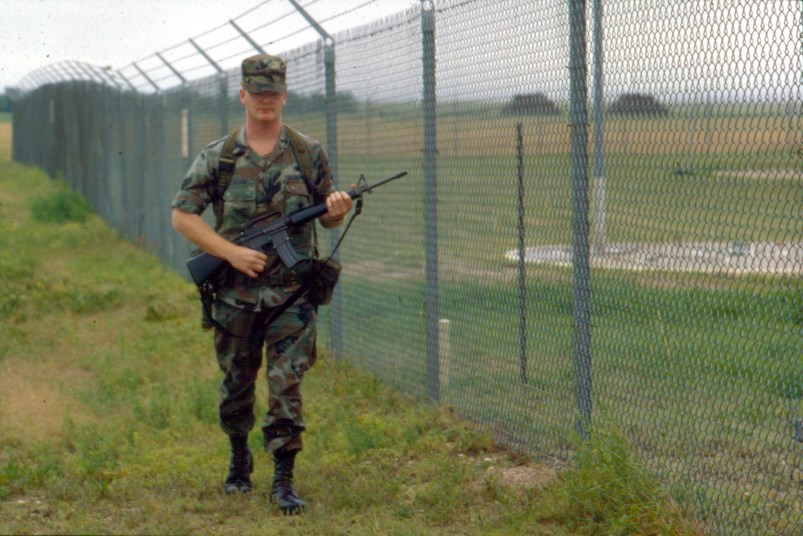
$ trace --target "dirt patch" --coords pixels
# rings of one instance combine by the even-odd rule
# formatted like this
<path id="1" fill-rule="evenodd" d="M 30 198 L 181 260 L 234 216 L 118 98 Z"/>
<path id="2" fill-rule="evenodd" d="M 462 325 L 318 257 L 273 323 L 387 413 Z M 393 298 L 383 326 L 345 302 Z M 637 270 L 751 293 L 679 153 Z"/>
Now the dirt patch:
<path id="1" fill-rule="evenodd" d="M 512 467 L 489 468 L 487 473 L 497 475 L 502 483 L 508 486 L 529 489 L 541 489 L 553 481 L 557 473 L 555 469 L 544 466 L 538 466 L 524 465 Z"/>
<path id="2" fill-rule="evenodd" d="M 501 265 L 497 268 L 491 268 L 467 264 L 465 260 L 452 257 L 442 256 L 438 259 L 439 267 L 439 278 L 443 280 L 498 281 L 509 283 L 515 281 L 518 273 L 516 268 L 507 264 Z M 422 280 L 425 275 L 423 266 L 419 267 L 395 267 L 389 262 L 376 259 L 357 263 L 347 264 L 344 268 L 344 273 L 353 276 L 375 282 L 380 282 L 390 280 Z"/>
<path id="3" fill-rule="evenodd" d="M 25 354 L 13 351 L 0 362 L 0 436 L 6 435 L 32 443 L 49 440 L 62 433 L 68 416 L 75 423 L 91 422 L 95 418 L 75 396 L 75 386 L 86 386 L 94 381 L 93 373 L 80 365 L 80 353 L 96 352 L 103 348 L 110 348 L 119 344 L 121 329 L 117 327 L 128 321 L 123 313 L 115 311 L 83 316 L 80 322 L 75 323 L 64 344 L 60 345 L 56 339 L 65 327 L 51 324 L 48 334 L 43 335 L 25 348 Z M 19 327 L 32 333 L 40 320 L 31 320 Z"/>
<path id="4" fill-rule="evenodd" d="M 691 272 L 741 274 L 751 273 L 796 274 L 803 272 L 803 243 L 760 243 L 735 241 L 731 242 L 661 243 L 626 243 L 608 244 L 604 252 L 593 251 L 589 259 L 592 268 L 644 271 Z M 526 248 L 524 252 L 524 263 L 572 266 L 573 254 L 571 245 Z M 507 261 L 517 263 L 519 259 L 518 249 L 505 252 Z"/>
<path id="5" fill-rule="evenodd" d="M 9 123 L 0 123 L 0 160 L 11 160 L 12 134 L 12 125 Z"/>
<path id="6" fill-rule="evenodd" d="M 403 280 L 413 278 L 423 278 L 423 270 L 415 268 L 393 267 L 391 263 L 380 260 L 369 260 L 356 263 L 349 263 L 345 265 L 343 270 L 345 274 L 373 282 L 381 282 L 389 280 Z"/>
<path id="7" fill-rule="evenodd" d="M 65 380 L 65 371 L 59 368 L 57 363 L 23 359 L 6 358 L 0 365 L 0 420 L 4 433 L 19 438 L 24 442 L 44 440 L 60 433 L 65 421 L 65 417 L 74 413 L 70 400 L 62 394 L 56 382 Z"/>

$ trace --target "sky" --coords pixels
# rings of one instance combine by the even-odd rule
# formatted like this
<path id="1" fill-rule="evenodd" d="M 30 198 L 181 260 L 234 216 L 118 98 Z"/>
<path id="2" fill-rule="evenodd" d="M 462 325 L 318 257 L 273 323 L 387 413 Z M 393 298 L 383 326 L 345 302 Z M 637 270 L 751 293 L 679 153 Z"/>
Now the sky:
<path id="1" fill-rule="evenodd" d="M 242 0 L 236 3 L 211 0 L 0 0 L 0 88 L 17 86 L 26 74 L 38 68 L 63 60 L 77 60 L 100 66 L 110 66 L 117 69 L 157 52 L 202 35 L 259 6 L 258 16 L 268 18 L 272 9 L 283 12 L 293 8 L 286 0 Z M 333 21 L 326 30 L 336 30 L 338 25 L 355 26 L 406 8 L 418 0 L 378 0 L 349 16 Z M 300 0 L 300 4 L 308 6 L 310 13 L 321 15 L 334 6 L 340 12 L 365 4 L 365 0 Z M 238 18 L 240 26 L 248 25 L 250 21 Z"/>
<path id="2" fill-rule="evenodd" d="M 803 2 L 796 0 L 620 0 L 605 2 L 605 93 L 611 97 L 626 92 L 649 92 L 674 101 L 802 100 L 803 96 Z M 161 71 L 157 84 L 163 89 L 180 83 L 153 53 L 160 52 L 193 80 L 216 71 L 191 48 L 190 37 L 210 50 L 210 54 L 225 69 L 233 68 L 250 48 L 228 22 L 232 18 L 270 52 L 278 53 L 318 40 L 316 35 L 294 10 L 289 0 L 244 0 L 236 4 L 214 0 L 0 0 L 0 86 L 18 86 L 28 72 L 66 60 L 77 60 L 139 76 L 132 65 L 135 61 L 149 73 Z M 551 0 L 437 0 L 438 95 L 445 100 L 506 99 L 515 94 L 537 91 L 557 100 L 567 100 L 568 26 L 567 2 Z M 369 42 L 367 56 L 347 43 L 338 45 L 338 87 L 359 97 L 407 99 L 420 97 L 420 71 L 420 27 L 414 23 Z M 418 5 L 421 0 L 298 0 L 332 35 Z M 589 77 L 593 75 L 591 32 L 593 26 L 589 11 Z M 153 90 L 144 79 L 135 80 L 138 90 Z M 376 77 L 375 88 L 364 81 Z M 276 34 L 287 31 L 289 38 Z"/>

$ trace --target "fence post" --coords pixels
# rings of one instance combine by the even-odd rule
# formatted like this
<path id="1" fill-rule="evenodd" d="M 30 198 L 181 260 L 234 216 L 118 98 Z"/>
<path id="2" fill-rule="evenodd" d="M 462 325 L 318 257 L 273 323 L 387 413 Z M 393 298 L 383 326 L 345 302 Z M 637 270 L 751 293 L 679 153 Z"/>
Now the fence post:
<path id="1" fill-rule="evenodd" d="M 221 100 L 220 105 L 220 131 L 222 137 L 229 133 L 229 119 L 228 86 L 228 76 L 225 72 L 219 73 L 219 99 Z"/>
<path id="2" fill-rule="evenodd" d="M 594 202 L 594 233 L 593 237 L 594 253 L 598 255 L 605 255 L 607 247 L 606 216 L 606 182 L 604 164 L 604 84 L 603 61 L 603 11 L 602 0 L 593 0 L 593 7 L 594 27 L 593 31 L 594 49 Z"/>
<path id="3" fill-rule="evenodd" d="M 335 60 L 334 41 L 330 36 L 324 39 L 325 86 L 326 90 L 326 113 L 327 151 L 331 171 L 336 187 L 338 174 L 337 167 L 338 161 L 336 84 L 335 77 Z M 332 302 L 330 306 L 330 332 L 333 348 L 336 356 L 340 356 L 343 351 L 342 320 L 342 286 L 335 286 Z M 329 232 L 330 240 L 330 250 L 335 248 L 341 232 Z M 337 250 L 334 257 L 339 261 L 340 254 Z"/>
<path id="4" fill-rule="evenodd" d="M 575 396 L 578 415 L 576 425 L 582 439 L 589 439 L 588 427 L 591 416 L 590 293 L 588 189 L 587 108 L 586 21 L 586 0 L 571 0 L 570 6 L 570 124 L 572 181 L 573 279 L 573 297 L 574 331 L 573 358 L 575 369 Z"/>
<path id="5" fill-rule="evenodd" d="M 323 39 L 324 47 L 325 93 L 327 147 L 326 151 L 329 159 L 329 163 L 335 186 L 338 186 L 337 161 L 338 157 L 337 134 L 337 114 L 334 39 L 326 31 L 296 0 L 288 0 L 318 34 Z M 342 331 L 342 303 L 341 286 L 336 286 L 329 307 L 330 333 L 333 350 L 336 356 L 341 355 L 343 350 Z M 333 250 L 339 240 L 340 232 L 333 231 L 329 233 L 330 247 Z M 340 259 L 339 251 L 333 255 L 336 260 Z"/>
<path id="6" fill-rule="evenodd" d="M 435 48 L 435 15 L 434 2 L 430 0 L 421 0 L 421 21 L 423 60 L 423 147 L 425 247 L 425 268 L 427 355 L 427 376 L 428 396 L 434 400 L 439 400 L 439 322 L 438 253 L 437 214 L 437 178 L 436 81 Z"/>
<path id="7" fill-rule="evenodd" d="M 523 148 L 523 126 L 520 121 L 516 126 L 517 177 L 518 241 L 518 276 L 520 319 L 519 333 L 520 343 L 520 376 L 522 383 L 527 384 L 527 363 L 526 294 L 525 246 L 524 199 L 524 171 Z"/>
<path id="8" fill-rule="evenodd" d="M 230 25 L 234 27 L 237 32 L 260 54 L 266 54 L 265 50 L 256 42 L 232 20 L 229 20 Z"/>
<path id="9" fill-rule="evenodd" d="M 134 67 L 147 82 L 153 87 L 156 92 L 159 92 L 160 90 L 159 86 L 155 83 L 139 65 L 136 62 L 132 64 Z"/>

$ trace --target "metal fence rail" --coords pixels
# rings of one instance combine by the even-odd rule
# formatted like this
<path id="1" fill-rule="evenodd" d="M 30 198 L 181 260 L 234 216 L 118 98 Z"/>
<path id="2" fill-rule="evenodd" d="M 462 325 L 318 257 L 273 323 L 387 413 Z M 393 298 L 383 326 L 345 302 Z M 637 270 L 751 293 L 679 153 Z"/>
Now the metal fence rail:
<path id="1" fill-rule="evenodd" d="M 258 50 L 280 53 L 287 62 L 290 94 L 284 120 L 323 142 L 335 164 L 340 185 L 347 186 L 362 173 L 375 180 L 405 168 L 411 175 L 369 199 L 340 255 L 346 267 L 333 306 L 321 313 L 323 341 L 338 355 L 403 390 L 449 404 L 462 415 L 487 425 L 507 446 L 546 456 L 567 458 L 575 434 L 586 436 L 598 426 L 616 426 L 655 475 L 690 504 L 709 531 L 799 534 L 803 525 L 803 378 L 801 331 L 803 252 L 803 47 L 803 3 L 780 0 L 585 1 L 457 0 L 427 1 L 368 25 L 343 29 L 330 3 L 271 0 L 205 34 L 116 71 L 73 62 L 30 74 L 13 103 L 13 158 L 64 177 L 112 225 L 181 272 L 190 248 L 169 226 L 169 204 L 189 164 L 201 147 L 239 125 L 243 114 L 237 98 L 239 59 Z"/>

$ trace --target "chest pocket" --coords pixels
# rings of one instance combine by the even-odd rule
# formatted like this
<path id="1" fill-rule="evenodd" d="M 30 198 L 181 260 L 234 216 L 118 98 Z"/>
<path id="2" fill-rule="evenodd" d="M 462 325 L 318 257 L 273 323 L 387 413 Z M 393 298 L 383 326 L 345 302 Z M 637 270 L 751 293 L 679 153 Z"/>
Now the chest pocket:
<path id="1" fill-rule="evenodd" d="M 223 217 L 228 227 L 243 223 L 254 216 L 256 211 L 257 193 L 257 188 L 256 181 L 250 178 L 234 177 L 225 192 L 223 198 Z"/>
<path id="2" fill-rule="evenodd" d="M 310 206 L 311 202 L 311 195 L 306 182 L 301 178 L 288 178 L 282 188 L 284 196 L 286 214 L 290 214 L 300 209 Z"/>
<path id="3" fill-rule="evenodd" d="M 286 180 L 283 185 L 281 192 L 284 197 L 285 214 L 291 214 L 296 211 L 310 206 L 312 201 L 311 194 L 306 182 L 302 178 L 293 177 Z M 290 228 L 288 233 L 290 238 L 290 242 L 302 258 L 309 258 L 312 253 L 311 229 L 316 224 L 314 223 Z"/>

